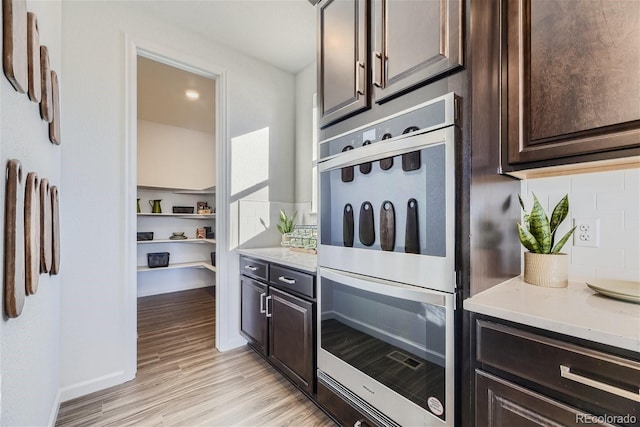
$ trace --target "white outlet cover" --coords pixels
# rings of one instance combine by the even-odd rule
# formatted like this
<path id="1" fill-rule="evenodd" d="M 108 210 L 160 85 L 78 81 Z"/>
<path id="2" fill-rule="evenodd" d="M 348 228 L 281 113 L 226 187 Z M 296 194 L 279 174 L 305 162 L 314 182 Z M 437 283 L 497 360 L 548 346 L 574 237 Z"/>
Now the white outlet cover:
<path id="1" fill-rule="evenodd" d="M 577 218 L 573 220 L 576 228 L 573 234 L 573 245 L 579 247 L 599 247 L 600 229 L 599 231 L 600 219 L 598 218 Z"/>

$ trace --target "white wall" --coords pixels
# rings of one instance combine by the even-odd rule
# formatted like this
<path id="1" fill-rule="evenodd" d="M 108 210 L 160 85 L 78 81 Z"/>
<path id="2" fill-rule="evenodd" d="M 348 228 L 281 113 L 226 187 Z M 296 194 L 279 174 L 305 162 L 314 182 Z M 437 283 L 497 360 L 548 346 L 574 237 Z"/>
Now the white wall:
<path id="1" fill-rule="evenodd" d="M 312 98 L 314 93 L 316 93 L 316 64 L 315 61 L 296 74 L 296 129 L 295 182 L 295 202 L 311 202 L 312 198 L 312 177 L 311 173 L 312 163 Z"/>
<path id="2" fill-rule="evenodd" d="M 63 67 L 65 74 L 63 111 L 67 125 L 63 130 L 65 145 L 62 160 L 62 181 L 66 192 L 75 197 L 65 200 L 63 215 L 75 218 L 67 227 L 63 246 L 66 262 L 65 284 L 62 290 L 61 382 L 64 400 L 128 379 L 127 335 L 131 326 L 124 323 L 126 289 L 134 285 L 128 282 L 124 256 L 133 236 L 125 235 L 127 220 L 124 169 L 127 150 L 125 143 L 125 35 L 134 41 L 143 40 L 190 58 L 215 64 L 226 71 L 227 123 L 227 140 L 218 143 L 229 144 L 231 139 L 263 128 L 269 128 L 269 197 L 273 200 L 293 201 L 293 169 L 281 166 L 293 164 L 295 82 L 292 75 L 245 56 L 191 33 L 154 20 L 138 6 L 134 8 L 129 2 L 62 2 Z M 227 316 L 218 320 L 223 331 L 217 338 L 224 348 L 243 343 L 238 334 L 239 322 L 238 260 L 234 253 L 225 258 L 230 273 L 227 299 L 221 302 L 228 311 Z M 232 201 L 242 199 L 242 194 L 231 194 Z M 229 249 L 218 247 L 218 253 Z M 150 9 L 154 2 L 146 2 Z"/>
<path id="3" fill-rule="evenodd" d="M 58 276 L 40 275 L 37 294 L 26 297 L 24 308 L 20 317 L 9 319 L 4 316 L 0 322 L 0 337 L 1 399 L 0 426 L 36 426 L 47 425 L 55 420 L 58 404 L 59 368 L 60 295 L 64 274 L 71 262 L 68 254 L 63 251 L 61 257 L 61 270 Z M 28 172 L 37 172 L 39 177 L 46 178 L 59 188 L 61 206 L 73 195 L 60 180 L 60 154 L 67 148 L 64 139 L 61 146 L 50 144 L 48 137 L 48 125 L 40 119 L 39 106 L 28 99 L 27 95 L 16 92 L 3 74 L 0 78 L 0 118 L 1 126 L 0 149 L 0 162 L 4 174 L 8 158 L 21 160 L 24 178 Z M 37 13 L 40 43 L 48 46 L 51 67 L 56 71 L 63 86 L 66 78 L 61 68 L 61 4 L 57 2 L 34 2 L 28 1 L 27 10 Z M 5 189 L 4 180 L 0 188 L 0 198 L 4 207 Z M 2 208 L 0 231 L 0 235 L 4 236 L 4 208 Z M 63 215 L 61 228 L 63 235 L 69 220 Z M 70 124 L 62 113 L 62 129 Z M 0 246 L 0 259 L 4 257 L 2 244 Z M 65 96 L 63 88 L 61 96 Z"/>
<path id="4" fill-rule="evenodd" d="M 569 240 L 562 251 L 570 255 L 569 278 L 576 280 L 595 278 L 603 278 L 640 281 L 640 169 L 627 170 L 615 171 L 548 178 L 532 179 L 521 183 L 523 199 L 527 209 L 531 209 L 533 197 L 530 193 L 534 192 L 548 214 L 565 194 L 569 195 L 570 208 L 568 216 L 557 233 L 560 237 L 572 227 L 574 219 L 600 218 L 600 246 L 597 248 L 573 246 L 573 239 Z"/>
<path id="5" fill-rule="evenodd" d="M 209 133 L 157 123 L 145 120 L 137 120 L 138 136 L 138 185 L 199 190 L 215 186 L 215 136 Z"/>

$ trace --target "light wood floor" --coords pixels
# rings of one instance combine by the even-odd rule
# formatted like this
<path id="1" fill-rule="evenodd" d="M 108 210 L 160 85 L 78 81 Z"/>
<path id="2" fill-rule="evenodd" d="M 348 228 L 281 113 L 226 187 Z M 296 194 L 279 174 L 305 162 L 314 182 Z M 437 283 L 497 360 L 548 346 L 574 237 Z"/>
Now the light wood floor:
<path id="1" fill-rule="evenodd" d="M 327 416 L 259 356 L 246 347 L 222 353 L 218 352 L 214 347 L 215 313 L 213 287 L 142 298 L 138 299 L 138 369 L 136 378 L 130 382 L 63 403 L 55 426 L 228 426 L 232 425 L 253 426 L 335 426 Z"/>

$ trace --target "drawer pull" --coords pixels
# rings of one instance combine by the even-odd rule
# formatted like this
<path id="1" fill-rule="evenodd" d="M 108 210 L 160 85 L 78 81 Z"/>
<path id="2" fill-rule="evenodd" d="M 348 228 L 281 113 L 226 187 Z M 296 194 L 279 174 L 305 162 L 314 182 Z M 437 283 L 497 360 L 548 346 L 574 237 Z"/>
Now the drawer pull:
<path id="1" fill-rule="evenodd" d="M 267 293 L 261 293 L 260 296 L 260 313 L 265 314 L 266 312 L 265 304 L 266 298 L 265 300 L 266 294 Z"/>
<path id="2" fill-rule="evenodd" d="M 279 276 L 278 279 L 280 281 L 289 284 L 293 285 L 296 282 L 295 279 L 293 279 L 287 278 L 283 276 Z"/>
<path id="3" fill-rule="evenodd" d="M 560 374 L 563 378 L 577 382 L 612 394 L 638 402 L 640 402 L 640 388 L 637 393 L 632 392 L 591 379 L 571 372 L 570 367 L 564 365 L 560 365 Z"/>
<path id="4" fill-rule="evenodd" d="M 269 302 L 272 298 L 272 296 L 270 294 L 268 297 L 267 295 L 265 300 L 266 304 L 266 317 L 268 318 L 272 317 L 272 314 L 270 310 L 269 309 Z"/>
<path id="5" fill-rule="evenodd" d="M 254 272 L 258 270 L 258 268 L 251 265 L 248 265 L 244 267 L 246 269 Z"/>

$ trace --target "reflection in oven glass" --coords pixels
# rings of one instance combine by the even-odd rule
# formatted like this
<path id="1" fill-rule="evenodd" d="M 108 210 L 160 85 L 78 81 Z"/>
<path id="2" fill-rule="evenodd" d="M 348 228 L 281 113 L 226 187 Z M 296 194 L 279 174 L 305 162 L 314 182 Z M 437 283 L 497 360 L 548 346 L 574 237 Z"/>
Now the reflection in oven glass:
<path id="1" fill-rule="evenodd" d="M 408 353 L 398 348 L 343 324 L 336 320 L 330 319 L 322 322 L 322 335 L 323 347 L 328 351 L 374 379 L 402 395 L 416 404 L 428 410 L 427 400 L 431 397 L 436 397 L 444 407 L 445 403 L 444 392 L 445 371 L 444 366 L 440 366 Z"/>
<path id="2" fill-rule="evenodd" d="M 328 279 L 323 279 L 321 287 L 322 296 L 321 347 L 341 360 L 396 392 L 417 405 L 445 419 L 445 414 L 433 409 L 435 405 L 429 405 L 428 401 L 440 403 L 435 407 L 445 408 L 445 308 L 438 306 L 379 294 L 343 285 Z"/>

